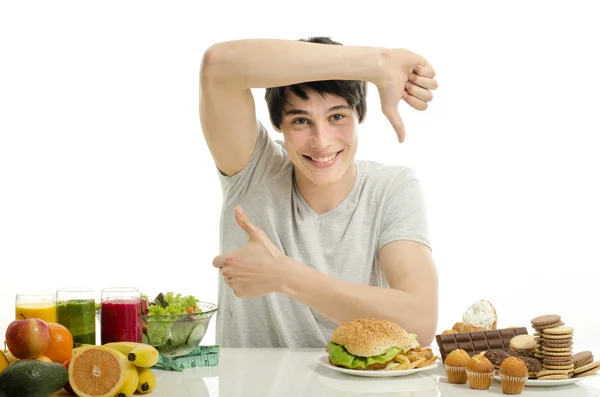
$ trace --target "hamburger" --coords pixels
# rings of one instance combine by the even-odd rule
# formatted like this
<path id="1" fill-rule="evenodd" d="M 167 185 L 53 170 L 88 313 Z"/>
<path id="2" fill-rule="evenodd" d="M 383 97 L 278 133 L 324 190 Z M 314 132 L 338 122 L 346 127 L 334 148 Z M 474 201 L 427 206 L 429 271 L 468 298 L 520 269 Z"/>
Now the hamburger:
<path id="1" fill-rule="evenodd" d="M 407 333 L 404 329 L 394 322 L 372 318 L 363 318 L 344 323 L 335 329 L 327 346 L 330 365 L 357 370 L 382 370 L 394 365 L 396 356 L 405 354 L 411 350 L 419 347 L 416 335 Z"/>

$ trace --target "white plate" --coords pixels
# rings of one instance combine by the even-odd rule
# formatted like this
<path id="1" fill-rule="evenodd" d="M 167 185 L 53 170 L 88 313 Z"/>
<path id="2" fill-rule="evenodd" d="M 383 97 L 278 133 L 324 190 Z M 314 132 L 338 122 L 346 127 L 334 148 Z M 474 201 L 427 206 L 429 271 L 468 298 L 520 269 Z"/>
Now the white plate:
<path id="1" fill-rule="evenodd" d="M 578 377 L 580 378 L 571 377 L 571 378 L 559 380 L 544 380 L 528 379 L 525 384 L 525 386 L 540 387 L 544 387 L 559 386 L 571 384 L 575 383 L 587 378 L 585 377 Z M 500 376 L 494 376 L 494 380 L 500 381 Z M 594 376 L 596 375 L 591 375 Z"/>
<path id="2" fill-rule="evenodd" d="M 425 371 L 430 370 L 437 367 L 439 363 L 439 360 L 437 360 L 433 363 L 425 367 L 406 370 L 356 370 L 348 369 L 331 365 L 328 360 L 328 355 L 324 355 L 319 358 L 319 363 L 326 367 L 336 371 L 344 373 L 358 376 L 369 377 L 392 377 L 405 376 Z"/>

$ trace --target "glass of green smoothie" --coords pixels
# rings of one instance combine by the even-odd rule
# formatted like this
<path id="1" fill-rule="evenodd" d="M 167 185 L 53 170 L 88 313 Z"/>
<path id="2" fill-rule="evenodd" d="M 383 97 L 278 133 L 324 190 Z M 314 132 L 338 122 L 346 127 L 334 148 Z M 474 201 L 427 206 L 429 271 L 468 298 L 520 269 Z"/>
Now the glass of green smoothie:
<path id="1" fill-rule="evenodd" d="M 95 300 L 93 288 L 77 287 L 69 288 L 60 288 L 56 290 L 56 302 L 57 322 L 65 327 L 71 332 L 75 345 L 82 344 L 96 344 L 96 331 Z"/>

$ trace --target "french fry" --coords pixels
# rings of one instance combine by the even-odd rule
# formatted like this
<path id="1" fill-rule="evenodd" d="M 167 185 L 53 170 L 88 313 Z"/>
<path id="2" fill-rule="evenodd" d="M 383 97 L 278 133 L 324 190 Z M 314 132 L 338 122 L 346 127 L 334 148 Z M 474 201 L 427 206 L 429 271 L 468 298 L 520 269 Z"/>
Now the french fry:
<path id="1" fill-rule="evenodd" d="M 394 370 L 405 370 L 409 368 L 410 362 L 407 356 L 400 354 L 399 354 L 393 359 L 399 363 L 397 367 L 394 368 Z"/>
<path id="2" fill-rule="evenodd" d="M 425 362 L 425 358 L 419 358 L 419 359 L 411 363 L 410 364 L 408 368 L 409 369 L 413 369 L 417 367 L 420 364 L 424 362 Z"/>
<path id="3" fill-rule="evenodd" d="M 422 362 L 415 367 L 415 368 L 419 368 L 424 367 L 428 365 L 433 364 L 437 358 L 437 356 L 434 356 Z"/>
<path id="4" fill-rule="evenodd" d="M 392 362 L 393 363 L 389 363 L 384 369 L 385 370 L 396 370 L 397 368 L 400 364 Z"/>

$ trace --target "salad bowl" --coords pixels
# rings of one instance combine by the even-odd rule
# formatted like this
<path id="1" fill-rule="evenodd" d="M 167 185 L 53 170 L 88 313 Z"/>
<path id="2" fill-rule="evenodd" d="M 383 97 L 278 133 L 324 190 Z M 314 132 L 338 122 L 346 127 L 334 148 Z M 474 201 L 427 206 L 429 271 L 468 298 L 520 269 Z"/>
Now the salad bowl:
<path id="1" fill-rule="evenodd" d="M 154 346 L 162 356 L 169 357 L 175 357 L 187 355 L 199 345 L 204 337 L 212 317 L 217 310 L 217 305 L 206 302 L 198 302 L 196 306 L 196 312 L 190 314 L 158 315 L 147 314 L 141 316 L 142 324 L 142 342 Z"/>
<path id="2" fill-rule="evenodd" d="M 146 295 L 140 295 L 140 325 L 142 336 L 142 342 L 153 346 L 158 350 L 161 356 L 171 358 L 188 355 L 201 343 L 205 335 L 212 317 L 218 309 L 216 304 L 201 301 L 191 295 L 185 296 L 171 292 L 165 294 L 159 293 L 154 300 L 150 300 Z M 99 321 L 101 320 L 101 309 L 100 304 L 96 303 L 96 315 Z"/>

